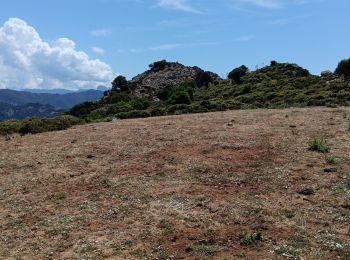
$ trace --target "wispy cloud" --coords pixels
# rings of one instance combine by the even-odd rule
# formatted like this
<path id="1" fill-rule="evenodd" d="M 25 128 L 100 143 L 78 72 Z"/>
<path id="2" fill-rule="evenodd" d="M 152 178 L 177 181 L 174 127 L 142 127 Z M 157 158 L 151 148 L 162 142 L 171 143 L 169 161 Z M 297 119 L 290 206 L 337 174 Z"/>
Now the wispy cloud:
<path id="1" fill-rule="evenodd" d="M 255 36 L 253 35 L 244 35 L 239 37 L 238 37 L 234 39 L 234 42 L 245 42 L 250 41 L 255 39 Z"/>
<path id="2" fill-rule="evenodd" d="M 182 11 L 186 12 L 199 14 L 203 14 L 203 12 L 195 8 L 190 4 L 188 0 L 158 0 L 158 2 L 156 6 L 167 9 Z"/>
<path id="3" fill-rule="evenodd" d="M 111 29 L 103 28 L 105 29 L 101 29 L 93 30 L 89 31 L 89 33 L 91 36 L 98 37 L 104 37 L 109 35 L 113 32 L 112 31 Z"/>
<path id="4" fill-rule="evenodd" d="M 263 8 L 270 9 L 278 9 L 283 8 L 289 5 L 300 5 L 316 3 L 324 2 L 326 0 L 231 0 L 232 4 L 250 5 Z"/>
<path id="5" fill-rule="evenodd" d="M 272 9 L 277 9 L 283 7 L 285 1 L 279 0 L 239 0 L 235 2 L 237 2 L 254 5 L 260 7 Z"/>
<path id="6" fill-rule="evenodd" d="M 97 54 L 100 54 L 101 55 L 105 53 L 105 50 L 103 48 L 99 47 L 95 47 L 97 46 L 93 47 L 92 46 L 92 51 Z"/>
<path id="7" fill-rule="evenodd" d="M 202 42 L 182 43 L 171 43 L 163 44 L 147 48 L 134 48 L 129 51 L 132 53 L 142 53 L 152 51 L 152 52 L 163 51 L 168 51 L 183 48 L 190 48 L 202 46 L 208 46 L 213 45 L 211 46 L 217 45 L 233 43 L 238 42 L 247 42 L 255 39 L 255 35 L 244 35 L 233 39 L 225 41 L 206 41 Z"/>
<path id="8" fill-rule="evenodd" d="M 174 44 L 165 44 L 157 46 L 155 46 L 148 49 L 151 51 L 161 51 L 170 50 L 182 47 L 185 45 L 177 43 L 176 43 Z"/>

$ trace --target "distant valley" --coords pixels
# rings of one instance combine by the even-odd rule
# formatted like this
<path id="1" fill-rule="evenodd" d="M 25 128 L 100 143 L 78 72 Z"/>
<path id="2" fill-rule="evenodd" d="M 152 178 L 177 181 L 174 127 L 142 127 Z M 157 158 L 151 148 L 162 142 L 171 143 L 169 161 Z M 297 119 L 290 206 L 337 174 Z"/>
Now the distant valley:
<path id="1" fill-rule="evenodd" d="M 57 93 L 40 93 L 41 91 L 45 91 L 49 92 L 49 90 L 31 90 L 21 91 L 6 89 L 0 89 L 0 120 L 15 119 L 23 119 L 29 117 L 53 117 L 65 111 L 78 104 L 83 102 L 99 100 L 103 95 L 103 90 L 90 90 L 73 92 L 71 91 L 56 89 L 58 90 L 50 90 Z M 65 93 L 63 94 L 56 94 L 58 93 Z"/>

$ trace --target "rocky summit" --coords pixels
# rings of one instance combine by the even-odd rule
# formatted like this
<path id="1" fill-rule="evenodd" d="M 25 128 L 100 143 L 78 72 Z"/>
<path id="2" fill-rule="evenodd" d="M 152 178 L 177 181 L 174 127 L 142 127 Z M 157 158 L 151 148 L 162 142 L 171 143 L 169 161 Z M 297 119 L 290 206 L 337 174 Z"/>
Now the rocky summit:
<path id="1" fill-rule="evenodd" d="M 215 80 L 221 79 L 220 76 L 212 72 L 207 72 L 196 66 L 192 67 L 183 65 L 177 62 L 168 62 L 164 60 L 163 61 L 159 61 L 149 65 L 150 69 L 141 74 L 134 77 L 130 82 L 133 87 L 134 95 L 137 97 L 145 96 L 149 96 L 154 94 L 161 89 L 169 85 L 173 86 L 177 86 L 187 81 L 192 81 L 199 82 L 201 75 L 205 73 Z"/>

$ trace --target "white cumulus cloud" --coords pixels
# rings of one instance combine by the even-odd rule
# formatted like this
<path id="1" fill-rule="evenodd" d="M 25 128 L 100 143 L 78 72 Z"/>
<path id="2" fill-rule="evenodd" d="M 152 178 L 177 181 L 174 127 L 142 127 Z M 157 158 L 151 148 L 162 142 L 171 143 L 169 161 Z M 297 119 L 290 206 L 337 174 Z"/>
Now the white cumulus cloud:
<path id="1" fill-rule="evenodd" d="M 0 88 L 14 88 L 18 89 L 25 88 L 67 88 L 71 89 L 86 88 L 93 88 L 102 84 L 108 84 L 113 76 L 111 67 L 107 64 L 99 60 L 93 60 L 84 52 L 76 50 L 76 46 L 74 42 L 67 38 L 60 38 L 53 42 L 49 43 L 43 40 L 35 29 L 19 18 L 10 18 L 0 29 Z"/>

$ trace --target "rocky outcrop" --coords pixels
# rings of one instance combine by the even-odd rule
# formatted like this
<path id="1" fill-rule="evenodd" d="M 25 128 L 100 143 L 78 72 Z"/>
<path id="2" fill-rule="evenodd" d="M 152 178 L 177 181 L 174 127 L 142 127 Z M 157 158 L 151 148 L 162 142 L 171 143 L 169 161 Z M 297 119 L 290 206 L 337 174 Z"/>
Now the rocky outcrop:
<path id="1" fill-rule="evenodd" d="M 210 72 L 206 72 L 198 67 L 193 67 L 185 66 L 176 62 L 172 62 L 160 61 L 154 63 L 150 65 L 150 69 L 143 73 L 136 76 L 129 82 L 131 85 L 135 96 L 147 96 L 154 95 L 158 91 L 163 88 L 170 85 L 177 86 L 187 81 L 196 81 L 205 73 L 210 76 L 214 80 L 219 80 L 220 78 L 217 74 Z"/>

